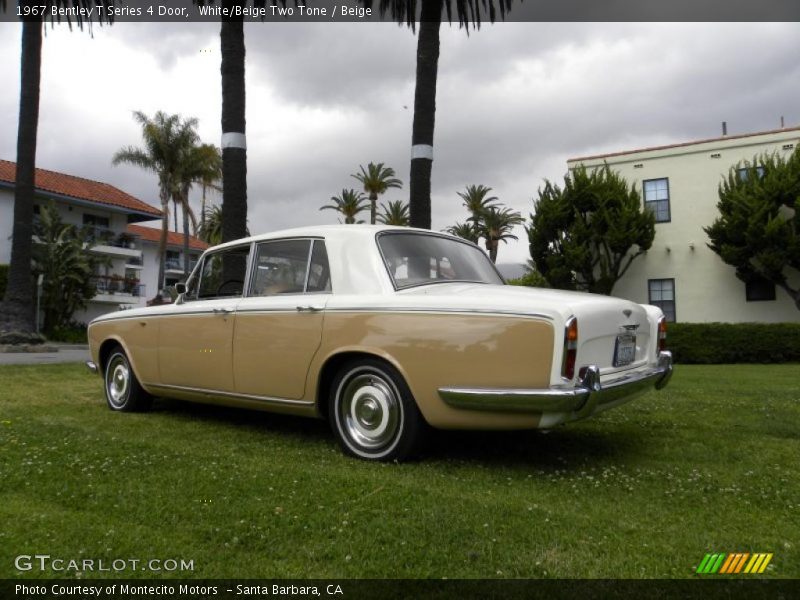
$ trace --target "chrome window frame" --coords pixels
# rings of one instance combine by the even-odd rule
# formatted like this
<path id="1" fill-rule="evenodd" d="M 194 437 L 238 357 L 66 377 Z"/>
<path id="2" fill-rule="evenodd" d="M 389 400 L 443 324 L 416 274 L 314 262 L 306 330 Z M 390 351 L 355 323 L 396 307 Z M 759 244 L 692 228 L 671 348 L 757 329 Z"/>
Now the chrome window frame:
<path id="1" fill-rule="evenodd" d="M 333 287 L 331 280 L 331 290 L 310 292 L 307 291 L 310 274 L 310 267 L 315 245 L 318 241 L 325 245 L 325 238 L 320 236 L 298 236 L 294 237 L 279 238 L 262 240 L 252 242 L 252 248 L 250 258 L 251 262 L 248 271 L 248 278 L 246 292 L 242 297 L 249 298 L 287 297 L 311 294 L 328 294 L 332 293 Z M 265 296 L 252 293 L 252 283 L 255 279 L 256 259 L 256 254 L 259 245 L 288 241 L 309 241 L 309 246 L 306 261 L 306 271 L 304 280 L 303 291 L 298 292 L 275 294 Z M 330 262 L 328 268 L 330 272 Z"/>

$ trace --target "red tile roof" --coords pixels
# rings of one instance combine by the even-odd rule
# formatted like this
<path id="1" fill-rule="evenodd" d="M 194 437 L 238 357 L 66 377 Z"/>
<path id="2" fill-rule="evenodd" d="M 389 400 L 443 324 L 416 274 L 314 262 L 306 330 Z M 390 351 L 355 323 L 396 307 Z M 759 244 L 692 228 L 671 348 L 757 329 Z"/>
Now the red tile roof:
<path id="1" fill-rule="evenodd" d="M 108 184 L 61 173 L 37 168 L 35 172 L 35 185 L 38 190 L 104 205 L 118 207 L 157 217 L 161 216 L 160 210 Z M 15 183 L 16 179 L 16 163 L 0 159 L 0 182 Z"/>
<path id="2" fill-rule="evenodd" d="M 658 146 L 616 152 L 568 159 L 567 162 L 583 161 L 604 158 L 608 158 L 650 151 L 656 151 L 684 147 L 706 143 L 746 138 L 785 132 L 800 131 L 800 127 L 794 127 L 753 133 L 734 135 L 730 135 L 687 142 Z"/>
<path id="3" fill-rule="evenodd" d="M 155 243 L 159 242 L 161 233 L 160 229 L 138 225 L 128 224 L 126 231 L 129 233 L 141 237 L 143 240 Z M 167 238 L 167 246 L 183 247 L 184 238 L 183 234 L 168 231 Z M 190 249 L 202 251 L 209 247 L 209 244 L 193 236 L 189 236 L 189 245 Z"/>

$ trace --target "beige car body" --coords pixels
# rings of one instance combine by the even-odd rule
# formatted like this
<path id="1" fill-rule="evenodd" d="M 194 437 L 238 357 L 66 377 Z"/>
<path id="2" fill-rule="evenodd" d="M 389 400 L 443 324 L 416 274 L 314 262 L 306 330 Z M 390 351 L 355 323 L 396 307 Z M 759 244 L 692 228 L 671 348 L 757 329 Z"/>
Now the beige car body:
<path id="1" fill-rule="evenodd" d="M 117 343 L 123 348 L 142 387 L 153 395 L 309 416 L 325 415 L 331 383 L 338 367 L 354 356 L 375 356 L 393 365 L 404 378 L 425 420 L 434 427 L 468 429 L 517 429 L 547 427 L 587 416 L 623 402 L 661 380 L 665 384 L 671 370 L 657 350 L 660 309 L 617 299 L 583 294 L 505 286 L 454 282 L 396 290 L 382 258 L 375 236 L 394 231 L 415 232 L 407 228 L 347 225 L 297 229 L 249 238 L 207 250 L 204 257 L 226 246 L 250 246 L 252 252 L 260 242 L 290 239 L 325 240 L 332 284 L 331 292 L 199 300 L 111 313 L 94 320 L 88 329 L 92 361 L 101 372 L 110 348 Z M 565 328 L 571 317 L 581 323 L 577 365 L 594 365 L 597 390 L 647 379 L 649 386 L 635 386 L 586 407 L 585 399 L 565 404 L 566 397 L 595 383 L 562 377 Z M 622 327 L 637 327 L 635 362 L 621 369 L 612 365 L 613 344 Z M 526 398 L 541 397 L 548 401 L 526 404 Z"/>

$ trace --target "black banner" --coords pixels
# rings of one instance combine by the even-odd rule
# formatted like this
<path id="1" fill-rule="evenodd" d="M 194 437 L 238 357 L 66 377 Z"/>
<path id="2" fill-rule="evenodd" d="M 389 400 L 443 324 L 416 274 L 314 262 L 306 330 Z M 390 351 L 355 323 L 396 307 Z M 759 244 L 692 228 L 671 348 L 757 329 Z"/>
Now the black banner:
<path id="1" fill-rule="evenodd" d="M 245 22 L 263 23 L 332 22 L 361 22 L 392 21 L 391 15 L 379 12 L 380 0 L 369 2 L 353 0 L 270 0 L 233 2 L 231 7 L 223 7 L 221 1 L 194 2 L 190 0 L 121 0 L 100 2 L 88 9 L 63 8 L 64 3 L 40 2 L 25 0 L 17 2 L 9 0 L 0 16 L 0 21 L 11 22 L 30 17 L 41 17 L 49 21 L 107 21 L 111 19 L 122 22 L 212 22 L 227 18 L 243 18 Z M 645 0 L 514 0 L 504 20 L 508 22 L 800 22 L 800 2 L 795 0 Z M 477 1 L 481 23 L 490 21 L 487 7 Z"/>

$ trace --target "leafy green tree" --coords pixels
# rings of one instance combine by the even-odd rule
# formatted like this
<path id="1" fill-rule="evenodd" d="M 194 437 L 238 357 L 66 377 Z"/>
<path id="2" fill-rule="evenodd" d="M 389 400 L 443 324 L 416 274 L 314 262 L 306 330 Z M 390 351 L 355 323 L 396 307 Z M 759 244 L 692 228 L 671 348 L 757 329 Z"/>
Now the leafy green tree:
<path id="1" fill-rule="evenodd" d="M 88 9 L 100 5 L 108 6 L 114 2 L 101 0 L 44 0 L 33 3 L 40 11 L 22 18 L 22 27 L 20 96 L 17 135 L 17 155 L 15 181 L 11 253 L 7 285 L 0 306 L 0 340 L 6 337 L 5 331 L 11 340 L 27 340 L 34 343 L 42 340 L 35 333 L 34 313 L 32 301 L 34 288 L 31 273 L 34 193 L 36 156 L 39 114 L 42 46 L 42 32 L 45 20 L 56 21 L 51 11 L 52 7 Z M 77 16 L 65 18 L 69 26 L 74 22 L 82 29 L 84 21 L 82 11 L 77 11 Z M 100 12 L 95 10 L 99 22 L 113 22 L 113 16 L 107 11 Z M 0 0 L 0 11 L 6 12 L 7 0 Z"/>
<path id="2" fill-rule="evenodd" d="M 388 225 L 405 226 L 409 226 L 409 209 L 408 204 L 400 200 L 396 200 L 381 205 L 382 212 L 377 217 L 378 222 Z"/>
<path id="3" fill-rule="evenodd" d="M 468 221 L 465 223 L 461 223 L 457 222 L 456 224 L 446 228 L 445 232 L 477 244 L 479 240 L 479 233 L 477 228 L 474 223 Z"/>
<path id="4" fill-rule="evenodd" d="M 86 235 L 74 226 L 62 222 L 57 210 L 52 204 L 42 207 L 39 222 L 33 227 L 39 243 L 34 245 L 33 254 L 33 275 L 43 275 L 42 290 L 42 307 L 44 315 L 43 332 L 50 336 L 56 328 L 67 325 L 76 311 L 84 307 L 97 291 L 92 279 L 98 266 L 107 262 L 99 256 L 85 251 Z"/>
<path id="5" fill-rule="evenodd" d="M 332 203 L 321 207 L 320 210 L 324 210 L 328 209 L 338 211 L 344 218 L 344 224 L 354 224 L 358 214 L 368 209 L 367 200 L 363 194 L 353 189 L 343 189 L 339 196 L 332 196 L 330 199 Z"/>
<path id="6" fill-rule="evenodd" d="M 370 162 L 366 169 L 360 164 L 361 172 L 350 176 L 362 183 L 364 190 L 368 195 L 371 213 L 370 223 L 375 225 L 377 213 L 377 202 L 378 196 L 383 194 L 390 188 L 401 188 L 402 184 L 401 180 L 395 177 L 395 171 L 389 167 L 384 167 L 384 163 L 375 164 Z"/>
<path id="7" fill-rule="evenodd" d="M 703 228 L 711 240 L 708 246 L 728 264 L 735 268 L 737 277 L 746 282 L 760 277 L 785 290 L 800 310 L 800 286 L 793 286 L 789 275 L 794 272 L 795 280 L 800 270 L 800 207 L 797 202 L 800 197 L 800 147 L 787 159 L 774 155 L 765 154 L 748 165 L 738 165 L 731 169 L 727 177 L 719 186 L 719 201 L 717 205 L 720 215 L 711 226 Z"/>
<path id="8" fill-rule="evenodd" d="M 416 79 L 412 133 L 412 153 L 409 188 L 410 200 L 410 223 L 412 227 L 431 229 L 431 175 L 432 169 L 438 64 L 440 51 L 440 28 L 443 17 L 449 22 L 457 21 L 468 33 L 470 25 L 479 28 L 486 15 L 493 24 L 497 18 L 504 19 L 512 4 L 512 0 L 378 0 L 380 14 L 387 14 L 400 25 L 404 24 L 414 29 L 419 18 L 419 28 L 416 61 Z M 375 0 L 360 0 L 361 4 L 371 8 Z"/>
<path id="9" fill-rule="evenodd" d="M 641 198 L 634 185 L 629 185 L 624 178 L 605 165 L 589 171 L 582 165 L 566 176 L 563 189 L 547 180 L 534 203 L 534 213 L 528 230 L 531 256 L 537 269 L 552 287 L 608 294 L 612 292 L 615 284 L 625 273 L 635 259 L 651 247 L 655 234 L 655 221 L 652 213 L 642 208 Z"/>
<path id="10" fill-rule="evenodd" d="M 155 297 L 159 297 L 164 282 L 166 247 L 168 224 L 169 202 L 176 194 L 180 194 L 188 159 L 199 138 L 196 130 L 197 118 L 182 119 L 179 115 L 171 115 L 158 111 L 152 119 L 139 110 L 133 113 L 136 121 L 141 125 L 144 148 L 138 148 L 130 146 L 123 148 L 116 152 L 112 160 L 114 166 L 125 162 L 153 172 L 159 177 L 159 194 L 162 212 L 162 225 L 158 248 L 159 270 Z"/>
<path id="11" fill-rule="evenodd" d="M 524 223 L 524 219 L 519 212 L 514 211 L 506 207 L 501 207 L 493 206 L 483 211 L 480 216 L 480 220 L 477 226 L 480 237 L 484 238 L 486 247 L 493 263 L 496 263 L 500 240 L 506 244 L 508 239 L 518 239 L 512 232 L 514 226 Z"/>

